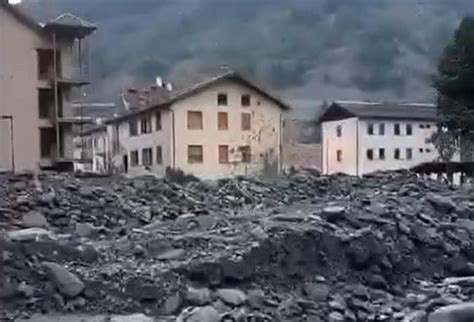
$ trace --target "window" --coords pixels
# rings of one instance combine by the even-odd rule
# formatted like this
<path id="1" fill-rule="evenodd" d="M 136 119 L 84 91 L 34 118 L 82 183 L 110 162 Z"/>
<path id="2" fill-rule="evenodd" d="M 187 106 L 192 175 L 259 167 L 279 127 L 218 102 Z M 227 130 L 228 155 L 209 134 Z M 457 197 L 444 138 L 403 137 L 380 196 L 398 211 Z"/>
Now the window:
<path id="1" fill-rule="evenodd" d="M 250 106 L 251 104 L 251 98 L 249 94 L 245 94 L 241 96 L 241 105 L 244 106 Z"/>
<path id="2" fill-rule="evenodd" d="M 162 164 L 163 161 L 162 156 L 162 146 L 157 146 L 156 149 L 156 163 L 158 164 Z"/>
<path id="3" fill-rule="evenodd" d="M 396 123 L 395 125 L 394 123 L 394 135 L 400 135 L 400 124 Z"/>
<path id="4" fill-rule="evenodd" d="M 337 162 L 342 162 L 342 150 L 337 150 Z"/>
<path id="5" fill-rule="evenodd" d="M 368 149 L 366 153 L 367 155 L 367 159 L 369 160 L 373 160 L 373 151 L 372 149 Z"/>
<path id="6" fill-rule="evenodd" d="M 54 50 L 50 49 L 38 49 L 37 51 L 38 73 L 38 79 L 42 80 L 46 80 L 51 77 L 54 67 Z M 57 55 L 57 66 L 60 67 L 60 55 Z M 58 73 L 59 75 L 59 71 L 58 69 Z"/>
<path id="7" fill-rule="evenodd" d="M 419 124 L 419 128 L 424 129 L 425 127 L 425 125 L 423 124 Z"/>
<path id="8" fill-rule="evenodd" d="M 203 121 L 202 112 L 200 111 L 188 111 L 187 115 L 188 121 L 188 129 L 199 130 L 203 129 Z"/>
<path id="9" fill-rule="evenodd" d="M 138 135 L 137 123 L 136 120 L 131 120 L 129 123 L 129 130 L 130 136 L 134 136 Z"/>
<path id="10" fill-rule="evenodd" d="M 406 135 L 411 136 L 413 133 L 412 125 L 411 124 L 407 124 L 406 127 Z"/>
<path id="11" fill-rule="evenodd" d="M 224 164 L 228 163 L 229 161 L 229 149 L 228 145 L 219 145 L 218 150 L 218 155 L 219 163 Z"/>
<path id="12" fill-rule="evenodd" d="M 217 100 L 218 106 L 227 106 L 228 103 L 227 94 L 219 93 L 221 94 L 218 94 Z"/>
<path id="13" fill-rule="evenodd" d="M 227 130 L 228 128 L 228 113 L 226 112 L 218 112 L 218 130 Z"/>
<path id="14" fill-rule="evenodd" d="M 340 125 L 336 127 L 336 131 L 337 137 L 341 137 L 342 135 L 342 126 Z"/>
<path id="15" fill-rule="evenodd" d="M 203 146 L 201 145 L 189 145 L 188 148 L 188 163 L 202 163 L 203 161 Z"/>
<path id="16" fill-rule="evenodd" d="M 152 161 L 153 157 L 152 148 L 144 148 L 146 149 L 142 149 L 142 165 L 145 166 L 150 166 L 152 165 Z"/>
<path id="17" fill-rule="evenodd" d="M 130 160 L 131 162 L 131 166 L 137 166 L 139 163 L 139 158 L 138 151 L 136 150 L 132 151 L 131 150 Z"/>
<path id="18" fill-rule="evenodd" d="M 250 146 L 241 146 L 240 145 L 239 150 L 241 154 L 242 159 L 242 163 L 250 163 L 251 161 L 251 150 Z"/>
<path id="19" fill-rule="evenodd" d="M 419 148 L 419 152 L 422 153 L 424 152 L 423 148 Z"/>
<path id="20" fill-rule="evenodd" d="M 396 148 L 394 151 L 394 159 L 399 160 L 400 160 L 400 149 Z"/>
<path id="21" fill-rule="evenodd" d="M 432 139 L 430 138 L 426 138 L 425 140 L 425 144 L 431 144 L 432 143 Z"/>
<path id="22" fill-rule="evenodd" d="M 371 123 L 369 123 L 367 129 L 368 136 L 369 135 L 373 135 L 374 133 L 374 125 Z"/>
<path id="23" fill-rule="evenodd" d="M 427 153 L 431 153 L 431 149 L 425 149 L 426 154 Z"/>
<path id="24" fill-rule="evenodd" d="M 412 154 L 413 156 L 412 150 L 411 148 L 407 148 L 406 151 L 406 159 L 408 160 L 412 160 Z"/>
<path id="25" fill-rule="evenodd" d="M 241 127 L 242 131 L 247 131 L 251 130 L 251 114 L 249 113 L 242 113 L 241 116 Z"/>
<path id="26" fill-rule="evenodd" d="M 49 89 L 39 89 L 38 92 L 38 96 L 39 118 L 42 119 L 46 119 L 50 118 L 53 114 L 54 100 L 54 91 Z"/>
<path id="27" fill-rule="evenodd" d="M 141 133 L 144 134 L 151 133 L 152 129 L 151 124 L 151 119 L 148 115 L 147 117 L 142 118 L 140 124 L 141 122 Z"/>
<path id="28" fill-rule="evenodd" d="M 157 113 L 156 111 L 155 118 L 155 122 L 156 120 L 155 126 L 155 130 L 158 131 L 162 130 L 161 116 L 161 112 L 159 110 Z"/>
<path id="29" fill-rule="evenodd" d="M 431 127 L 430 123 L 429 125 L 428 123 L 425 127 L 428 129 L 432 128 Z"/>
<path id="30" fill-rule="evenodd" d="M 384 123 L 380 123 L 379 126 L 379 135 L 381 135 L 381 136 L 385 135 L 385 125 Z"/>
<path id="31" fill-rule="evenodd" d="M 380 148 L 379 151 L 379 159 L 381 160 L 385 160 L 385 150 L 384 148 Z"/>

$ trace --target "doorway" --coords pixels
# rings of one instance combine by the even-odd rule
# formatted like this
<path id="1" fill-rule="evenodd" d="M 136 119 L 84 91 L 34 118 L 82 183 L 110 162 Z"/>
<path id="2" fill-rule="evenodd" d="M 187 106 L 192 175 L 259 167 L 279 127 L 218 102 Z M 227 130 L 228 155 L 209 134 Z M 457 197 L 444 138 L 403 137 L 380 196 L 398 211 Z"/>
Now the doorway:
<path id="1" fill-rule="evenodd" d="M 123 158 L 123 164 L 124 172 L 127 173 L 128 173 L 128 155 L 124 155 Z"/>

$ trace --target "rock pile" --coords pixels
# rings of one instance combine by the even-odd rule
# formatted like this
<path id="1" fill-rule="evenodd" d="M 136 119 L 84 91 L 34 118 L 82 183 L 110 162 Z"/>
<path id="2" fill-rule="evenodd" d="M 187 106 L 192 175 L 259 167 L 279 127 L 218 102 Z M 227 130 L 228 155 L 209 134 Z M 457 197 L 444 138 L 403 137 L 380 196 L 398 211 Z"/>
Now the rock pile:
<path id="1" fill-rule="evenodd" d="M 34 313 L 54 312 L 84 314 L 143 314 L 165 321 L 336 321 L 419 321 L 442 306 L 451 313 L 449 305 L 468 307 L 474 291 L 474 246 L 474 195 L 469 187 L 455 188 L 408 173 L 387 173 L 358 178 L 343 176 L 322 177 L 312 173 L 297 173 L 270 183 L 248 178 L 229 179 L 216 182 L 194 181 L 182 185 L 164 179 L 148 178 L 104 178 L 80 179 L 64 175 L 34 175 L 26 174 L 0 176 L 0 224 L 5 233 L 2 245 L 3 279 L 0 288 L 0 318 L 25 317 Z"/>

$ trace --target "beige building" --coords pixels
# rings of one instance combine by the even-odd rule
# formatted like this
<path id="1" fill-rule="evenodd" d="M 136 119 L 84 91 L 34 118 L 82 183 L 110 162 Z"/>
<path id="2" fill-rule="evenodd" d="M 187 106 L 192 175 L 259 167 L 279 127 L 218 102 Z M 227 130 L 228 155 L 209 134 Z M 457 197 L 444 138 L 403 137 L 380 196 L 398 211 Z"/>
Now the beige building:
<path id="1" fill-rule="evenodd" d="M 181 91 L 170 92 L 168 99 L 141 109 L 134 110 L 106 122 L 107 126 L 102 132 L 107 131 L 111 159 L 109 167 L 133 175 L 152 173 L 163 176 L 167 168 L 182 170 L 200 177 L 213 179 L 227 176 L 260 174 L 269 176 L 279 174 L 282 168 L 282 149 L 284 120 L 289 106 L 235 72 L 228 71 L 218 76 Z M 92 139 L 99 136 L 98 132 L 90 134 Z M 151 90 L 158 90 L 155 85 Z"/>
<path id="2" fill-rule="evenodd" d="M 399 104 L 356 102 L 334 102 L 324 113 L 321 117 L 322 127 L 322 166 L 324 174 L 343 173 L 354 175 L 361 175 L 378 171 L 405 169 L 409 169 L 422 163 L 436 161 L 439 155 L 431 140 L 431 136 L 437 129 L 438 116 L 436 107 L 431 104 Z"/>
<path id="3" fill-rule="evenodd" d="M 91 121 L 87 118 L 74 116 L 71 100 L 73 100 L 77 89 L 89 83 L 89 74 L 88 67 L 85 63 L 84 39 L 95 30 L 94 26 L 70 14 L 63 15 L 45 24 L 38 24 L 5 0 L 0 0 L 0 170 L 25 170 L 53 169 L 64 170 L 72 169 L 74 158 L 73 129 L 82 123 Z"/>

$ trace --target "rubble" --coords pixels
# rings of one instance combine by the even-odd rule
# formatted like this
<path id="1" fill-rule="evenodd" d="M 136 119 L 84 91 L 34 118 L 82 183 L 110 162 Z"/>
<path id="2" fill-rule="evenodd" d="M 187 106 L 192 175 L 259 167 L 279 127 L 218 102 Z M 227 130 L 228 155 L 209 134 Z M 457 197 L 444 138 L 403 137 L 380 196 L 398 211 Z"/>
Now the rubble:
<path id="1" fill-rule="evenodd" d="M 458 312 L 455 308 L 468 307 L 474 296 L 474 197 L 471 188 L 456 188 L 406 172 L 381 173 L 359 178 L 340 175 L 326 177 L 313 173 L 298 172 L 269 183 L 253 178 L 233 178 L 215 182 L 186 180 L 181 183 L 152 177 L 129 179 L 118 177 L 77 178 L 64 174 L 0 174 L 0 229 L 7 231 L 2 246 L 3 280 L 0 286 L 0 320 L 27 319 L 34 314 L 58 312 L 67 315 L 111 318 L 135 314 L 136 321 L 239 321 L 247 318 L 262 321 L 419 321 L 425 318 L 434 319 L 444 312 Z"/>

